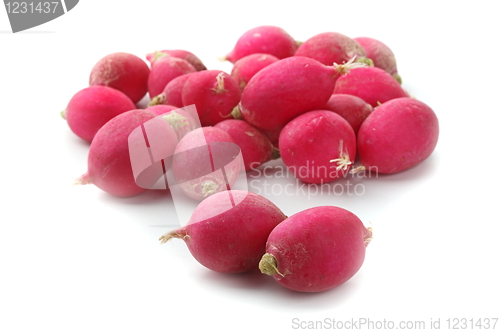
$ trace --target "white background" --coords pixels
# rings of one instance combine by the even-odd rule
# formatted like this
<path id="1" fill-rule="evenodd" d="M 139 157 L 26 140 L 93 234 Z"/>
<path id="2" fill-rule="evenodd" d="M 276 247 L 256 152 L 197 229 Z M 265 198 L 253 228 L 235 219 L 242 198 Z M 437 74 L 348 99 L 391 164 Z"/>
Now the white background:
<path id="1" fill-rule="evenodd" d="M 374 321 L 424 321 L 427 332 L 432 320 L 440 320 L 442 331 L 446 331 L 447 318 L 500 318 L 498 183 L 499 104 L 498 23 L 496 1 L 301 1 L 141 1 L 137 2 L 84 0 L 65 16 L 27 31 L 12 35 L 5 10 L 0 8 L 1 200 L 0 249 L 0 332 L 199 332 L 203 329 L 214 329 L 220 332 L 287 332 L 308 322 L 352 321 L 361 318 Z M 92 186 L 70 186 L 74 179 L 85 172 L 88 145 L 76 137 L 59 115 L 73 94 L 87 85 L 90 69 L 97 60 L 112 52 L 123 51 L 142 56 L 157 49 L 186 49 L 198 55 L 210 69 L 231 70 L 231 65 L 216 59 L 230 51 L 239 36 L 250 28 L 267 24 L 280 26 L 300 41 L 321 32 L 336 31 L 352 37 L 371 36 L 388 44 L 396 54 L 404 89 L 436 110 L 441 130 L 438 146 L 428 161 L 400 174 L 358 181 L 364 186 L 364 195 L 289 195 L 265 194 L 288 215 L 318 205 L 336 205 L 349 209 L 374 228 L 374 240 L 368 247 L 365 263 L 356 276 L 342 286 L 325 293 L 307 294 L 288 291 L 263 274 L 223 275 L 209 271 L 194 260 L 183 242 L 174 240 L 160 247 L 157 238 L 178 223 L 169 194 L 153 192 L 125 200 L 113 197 Z M 286 181 L 262 178 L 270 184 Z"/>

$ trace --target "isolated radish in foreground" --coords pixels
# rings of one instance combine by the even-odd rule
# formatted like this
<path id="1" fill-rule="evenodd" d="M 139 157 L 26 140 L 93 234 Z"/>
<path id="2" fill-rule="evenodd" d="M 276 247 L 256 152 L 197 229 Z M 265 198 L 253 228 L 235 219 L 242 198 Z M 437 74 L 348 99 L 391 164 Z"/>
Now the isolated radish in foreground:
<path id="1" fill-rule="evenodd" d="M 134 176 L 129 148 L 129 135 L 137 128 L 156 117 L 154 113 L 144 110 L 131 110 L 117 116 L 105 124 L 97 133 L 90 146 L 88 157 L 88 171 L 76 180 L 75 184 L 93 184 L 104 191 L 116 196 L 123 197 L 135 196 L 145 191 L 148 186 L 153 184 L 161 175 L 161 171 L 147 174 L 140 182 L 146 186 L 139 187 Z M 163 121 L 165 125 L 161 128 L 154 126 L 151 130 L 145 129 L 151 134 L 149 143 L 152 147 L 154 134 L 160 134 L 163 139 L 167 136 L 168 140 L 164 140 L 158 145 L 161 150 L 168 148 L 173 152 L 177 139 L 174 131 L 167 122 Z M 144 159 L 138 163 L 145 163 L 149 166 L 149 153 L 145 149 Z M 147 144 L 143 141 L 136 141 L 135 144 L 144 146 L 137 149 L 145 148 Z"/>
<path id="2" fill-rule="evenodd" d="M 316 35 L 308 39 L 301 44 L 296 51 L 295 56 L 302 56 L 312 58 L 327 66 L 331 66 L 335 63 L 340 64 L 346 63 L 354 57 L 356 57 L 356 61 L 365 62 L 370 65 L 374 65 L 369 59 L 365 58 L 366 53 L 362 46 L 355 40 L 347 36 L 337 32 L 325 32 Z"/>
<path id="3" fill-rule="evenodd" d="M 396 79 L 391 75 L 382 69 L 375 67 L 364 67 L 362 68 L 356 68 L 350 71 L 349 75 L 345 75 L 338 78 L 333 93 L 336 94 L 347 94 L 359 97 L 375 108 L 379 105 L 392 99 L 403 97 L 409 97 L 408 93 L 404 90 Z"/>
<path id="4" fill-rule="evenodd" d="M 372 60 L 374 66 L 380 68 L 391 74 L 401 85 L 402 81 L 401 77 L 398 73 L 397 65 L 395 56 L 391 49 L 387 45 L 376 39 L 368 37 L 357 37 L 353 39 L 358 42 L 362 46 L 366 53 L 366 57 Z"/>
<path id="5" fill-rule="evenodd" d="M 343 74 L 348 73 L 344 77 L 349 77 L 351 68 L 365 65 L 350 63 L 343 65 L 325 66 L 316 60 L 305 57 L 294 56 L 289 58 L 283 59 L 264 68 L 252 77 L 246 86 L 242 94 L 239 110 L 244 119 L 254 126 L 266 130 L 276 130 L 283 127 L 292 119 L 305 112 L 322 108 L 331 96 L 338 78 Z"/>
<path id="6" fill-rule="evenodd" d="M 188 62 L 182 59 L 174 57 L 162 57 L 157 60 L 152 68 L 148 80 L 148 90 L 150 98 L 152 98 L 158 95 L 163 91 L 165 87 L 170 81 L 179 76 L 189 73 L 196 72 L 196 69 Z"/>
<path id="7" fill-rule="evenodd" d="M 235 107 L 240 102 L 241 94 L 237 82 L 228 74 L 219 70 L 207 70 L 191 74 L 185 83 L 182 90 L 182 101 L 183 105 L 195 105 L 199 116 L 200 122 L 202 126 L 212 126 L 221 121 L 228 118 Z"/>
<path id="8" fill-rule="evenodd" d="M 282 222 L 270 233 L 266 246 L 266 252 L 259 263 L 259 267 L 262 273 L 273 276 L 275 280 L 283 286 L 289 289 L 302 292 L 322 292 L 338 286 L 344 283 L 357 273 L 364 261 L 366 248 L 372 237 L 371 229 L 365 227 L 359 218 L 351 212 L 342 208 L 333 206 L 319 206 L 302 211 L 291 216 Z"/>
<path id="9" fill-rule="evenodd" d="M 243 90 L 250 79 L 258 72 L 265 67 L 269 65 L 278 61 L 279 59 L 273 55 L 261 53 L 256 53 L 244 57 L 235 62 L 233 67 L 231 71 L 231 76 L 235 79 L 242 92 Z"/>
<path id="10" fill-rule="evenodd" d="M 89 82 L 89 86 L 101 85 L 111 87 L 121 91 L 129 97 L 133 103 L 139 102 L 146 94 L 148 90 L 148 79 L 150 70 L 147 64 L 140 58 L 132 54 L 123 52 L 118 52 L 107 55 L 98 61 L 91 70 Z"/>
<path id="11" fill-rule="evenodd" d="M 359 128 L 366 118 L 370 115 L 373 110 L 373 107 L 362 99 L 358 97 L 353 95 L 341 94 L 332 94 L 328 102 L 325 104 L 324 109 L 332 111 L 338 114 L 348 121 L 356 134 L 358 132 Z"/>
<path id="12" fill-rule="evenodd" d="M 262 164 L 274 159 L 279 158 L 279 152 L 265 135 L 255 127 L 243 120 L 231 119 L 221 121 L 213 127 L 221 129 L 229 134 L 236 144 L 240 147 L 244 163 L 245 172 L 256 168 Z"/>
<path id="13" fill-rule="evenodd" d="M 202 265 L 214 271 L 224 273 L 239 273 L 257 269 L 259 261 L 264 253 L 268 236 L 275 227 L 286 218 L 282 211 L 266 198 L 251 192 L 234 190 L 217 193 L 211 196 L 201 202 L 194 211 L 187 225 L 167 233 L 160 237 L 161 244 L 173 238 L 178 238 L 184 240 L 194 258 Z"/>
<path id="14" fill-rule="evenodd" d="M 242 58 L 248 55 L 256 53 L 263 53 L 270 54 L 280 59 L 290 57 L 294 55 L 297 48 L 297 43 L 286 31 L 279 27 L 270 25 L 256 27 L 249 30 L 239 37 L 232 51 L 227 54 L 225 58 L 229 61 L 233 63 Z"/>
<path id="15" fill-rule="evenodd" d="M 206 70 L 205 66 L 202 62 L 197 56 L 190 52 L 185 50 L 175 49 L 177 50 L 168 50 L 156 51 L 152 53 L 147 53 L 146 58 L 150 63 L 152 68 L 154 66 L 155 62 L 159 59 L 163 57 L 174 57 L 179 58 L 185 60 L 191 64 L 197 71 Z"/>
<path id="16" fill-rule="evenodd" d="M 368 170 L 380 173 L 389 174 L 399 172 L 410 168 L 418 164 L 430 156 L 437 144 L 439 133 L 439 125 L 437 116 L 429 106 L 418 100 L 411 98 L 398 98 L 387 102 L 377 107 L 361 126 L 358 133 L 358 150 L 361 166 L 356 167 L 353 172 L 364 170 Z"/>
<path id="17" fill-rule="evenodd" d="M 130 98 L 120 91 L 106 86 L 91 86 L 78 91 L 70 100 L 66 108 L 62 113 L 63 118 L 67 120 L 68 125 L 75 134 L 86 141 L 92 141 L 95 135 L 100 128 L 111 119 L 120 114 L 136 108 L 134 104 Z"/>
<path id="18" fill-rule="evenodd" d="M 348 122 L 338 114 L 327 110 L 316 110 L 302 114 L 288 123 L 281 132 L 279 139 L 280 154 L 284 163 L 296 178 L 308 183 L 327 183 L 347 175 L 356 156 L 356 137 L 354 131 Z"/>
<path id="19" fill-rule="evenodd" d="M 218 128 L 210 127 L 202 127 L 193 130 L 185 135 L 179 142 L 175 150 L 172 162 L 172 170 L 176 183 L 187 196 L 200 201 L 215 193 L 231 189 L 237 179 L 238 175 L 243 168 L 240 149 L 228 133 Z"/>

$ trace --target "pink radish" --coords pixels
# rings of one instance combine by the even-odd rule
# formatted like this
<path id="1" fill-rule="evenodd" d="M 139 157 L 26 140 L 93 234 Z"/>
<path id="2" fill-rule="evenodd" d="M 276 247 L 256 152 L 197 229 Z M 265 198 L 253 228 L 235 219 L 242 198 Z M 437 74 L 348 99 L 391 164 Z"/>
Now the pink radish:
<path id="1" fill-rule="evenodd" d="M 360 127 L 363 122 L 369 115 L 373 111 L 373 107 L 362 99 L 356 96 L 344 94 L 333 94 L 325 105 L 324 109 L 332 111 L 338 114 L 348 121 L 352 127 L 355 133 L 357 133 Z"/>
<path id="2" fill-rule="evenodd" d="M 377 107 L 361 126 L 358 133 L 358 148 L 361 165 L 352 171 L 368 170 L 386 174 L 396 173 L 410 168 L 418 164 L 430 156 L 437 144 L 439 133 L 439 123 L 436 115 L 430 107 L 422 102 L 412 98 L 398 98 L 387 102 Z"/>
<path id="3" fill-rule="evenodd" d="M 133 103 L 139 102 L 146 94 L 148 90 L 147 86 L 150 70 L 146 63 L 140 58 L 132 54 L 123 52 L 116 52 L 108 55 L 99 60 L 94 66 L 91 71 L 89 82 L 89 86 L 100 85 L 111 87 L 121 91 L 131 99 Z"/>
<path id="4" fill-rule="evenodd" d="M 214 271 L 222 273 L 239 273 L 258 269 L 259 261 L 265 251 L 267 237 L 276 226 L 286 218 L 279 208 L 267 199 L 255 193 L 236 190 L 231 190 L 215 194 L 202 201 L 195 209 L 187 225 L 167 233 L 160 238 L 162 244 L 173 238 L 178 238 L 184 240 L 194 258 L 202 265 Z"/>
<path id="5" fill-rule="evenodd" d="M 205 66 L 202 62 L 197 56 L 190 52 L 185 50 L 181 50 L 177 49 L 178 50 L 168 50 L 156 51 L 152 53 L 146 54 L 146 58 L 150 63 L 152 68 L 155 62 L 159 59 L 163 57 L 174 57 L 179 58 L 185 60 L 191 64 L 197 71 L 206 70 Z"/>
<path id="6" fill-rule="evenodd" d="M 277 282 L 288 289 L 301 292 L 322 292 L 338 286 L 346 282 L 358 272 L 364 262 L 366 249 L 372 237 L 372 232 L 370 228 L 366 228 L 356 215 L 345 209 L 333 206 L 319 206 L 302 211 L 289 217 L 273 229 L 268 238 L 266 246 L 266 251 L 259 264 L 260 272 L 274 277 Z"/>
<path id="7" fill-rule="evenodd" d="M 303 42 L 298 48 L 295 54 L 297 56 L 309 57 L 314 59 L 327 66 L 331 66 L 335 63 L 340 64 L 346 63 L 355 56 L 357 61 L 367 62 L 370 65 L 374 65 L 369 60 L 365 58 L 365 52 L 361 45 L 353 39 L 340 33 L 334 32 L 325 32 L 316 35 Z"/>
<path id="8" fill-rule="evenodd" d="M 92 86 L 78 91 L 70 100 L 66 108 L 61 114 L 66 120 L 71 130 L 79 137 L 87 141 L 92 141 L 95 135 L 100 128 L 111 119 L 122 113 L 136 108 L 134 104 L 128 96 L 116 89 L 104 86 Z"/>
<path id="9" fill-rule="evenodd" d="M 194 129 L 200 127 L 199 123 L 197 119 L 197 114 L 193 114 L 189 112 L 188 108 L 179 108 L 174 106 L 168 105 L 157 105 L 146 108 L 146 110 L 154 113 L 154 114 L 163 116 L 162 118 L 166 120 L 172 127 L 176 133 L 179 140 L 188 133 Z"/>
<path id="10" fill-rule="evenodd" d="M 237 41 L 232 51 L 226 55 L 226 59 L 234 64 L 238 60 L 248 55 L 256 53 L 263 53 L 270 54 L 280 59 L 293 56 L 297 48 L 297 43 L 284 29 L 274 26 L 259 26 L 246 31 Z"/>
<path id="11" fill-rule="evenodd" d="M 344 65 L 326 66 L 311 58 L 295 56 L 283 59 L 262 69 L 249 81 L 242 94 L 239 110 L 244 119 L 256 127 L 266 130 L 276 130 L 284 126 L 292 119 L 305 112 L 322 108 L 326 103 L 332 94 L 337 78 L 344 73 L 348 72 L 350 68 L 364 65 L 348 63 Z"/>
<path id="12" fill-rule="evenodd" d="M 325 110 L 316 110 L 302 114 L 288 123 L 281 132 L 279 139 L 279 145 L 282 160 L 295 177 L 307 183 L 326 183 L 337 179 L 346 175 L 356 156 L 356 136 L 350 124 L 338 114 Z"/>
<path id="13" fill-rule="evenodd" d="M 186 106 L 193 104 L 195 105 L 199 115 L 200 122 L 202 126 L 212 126 L 221 121 L 230 117 L 231 113 L 240 101 L 241 95 L 238 85 L 234 79 L 228 74 L 219 70 L 207 70 L 191 74 L 184 85 L 182 92 L 182 103 Z"/>
<path id="14" fill-rule="evenodd" d="M 267 54 L 260 53 L 256 53 L 244 57 L 235 62 L 231 72 L 231 76 L 235 79 L 239 86 L 242 92 L 248 82 L 257 72 L 271 64 L 276 62 L 279 60 L 277 57 Z"/>
<path id="15" fill-rule="evenodd" d="M 185 135 L 179 142 L 175 150 L 172 163 L 172 170 L 176 183 L 179 187 L 187 196 L 200 201 L 213 194 L 230 189 L 236 181 L 239 173 L 243 167 L 239 148 L 229 134 L 219 128 L 209 127 L 202 127 L 193 130 Z"/>
<path id="16" fill-rule="evenodd" d="M 155 105 L 160 104 L 174 105 L 178 107 L 183 107 L 182 96 L 182 92 L 183 88 L 189 77 L 193 73 L 189 73 L 177 77 L 168 82 L 161 93 L 153 98 L 148 105 L 151 106 Z"/>
<path id="17" fill-rule="evenodd" d="M 384 70 L 393 76 L 401 84 L 402 82 L 401 77 L 398 73 L 396 59 L 394 54 L 390 48 L 385 44 L 380 41 L 373 38 L 367 37 L 358 37 L 354 39 L 364 48 L 367 57 L 373 61 L 373 65 Z"/>
<path id="18" fill-rule="evenodd" d="M 238 146 L 240 147 L 244 163 L 245 171 L 253 170 L 262 164 L 274 159 L 279 158 L 279 151 L 273 147 L 273 145 L 265 135 L 256 128 L 243 120 L 231 119 L 226 119 L 216 125 L 213 127 L 221 129 L 228 133 Z"/>
<path id="19" fill-rule="evenodd" d="M 152 98 L 158 95 L 163 91 L 165 87 L 170 81 L 179 76 L 189 73 L 196 72 L 196 69 L 188 62 L 182 59 L 174 57 L 160 57 L 155 63 L 151 70 L 148 81 L 148 90 L 150 98 Z"/>
<path id="20" fill-rule="evenodd" d="M 376 67 L 355 68 L 347 75 L 343 76 L 338 79 L 333 92 L 335 94 L 347 94 L 356 96 L 361 98 L 373 107 L 375 107 L 392 99 L 403 97 L 409 97 L 408 93 L 404 90 L 395 78 L 385 71 Z"/>
<path id="21" fill-rule="evenodd" d="M 259 129 L 271 142 L 275 148 L 279 149 L 279 137 L 281 133 L 282 129 L 283 128 L 276 128 L 278 129 L 268 130 Z"/>
<path id="22" fill-rule="evenodd" d="M 75 184 L 92 184 L 104 191 L 113 195 L 121 197 L 126 197 L 138 195 L 146 190 L 147 186 L 151 185 L 161 176 L 161 172 L 154 172 L 148 174 L 139 182 L 145 186 L 141 187 L 137 185 L 132 166 L 131 157 L 129 147 L 129 135 L 135 130 L 156 117 L 154 113 L 144 110 L 132 110 L 121 114 L 112 119 L 103 126 L 97 133 L 90 146 L 88 158 L 88 171 L 76 180 Z M 166 121 L 161 121 L 166 125 L 159 127 L 154 124 L 147 129 L 151 134 L 162 134 L 163 139 L 167 136 L 168 140 L 162 140 L 161 149 L 169 148 L 172 153 L 178 140 L 174 131 Z M 139 161 L 148 163 L 149 159 L 144 161 Z M 145 156 L 149 156 L 146 150 Z"/>

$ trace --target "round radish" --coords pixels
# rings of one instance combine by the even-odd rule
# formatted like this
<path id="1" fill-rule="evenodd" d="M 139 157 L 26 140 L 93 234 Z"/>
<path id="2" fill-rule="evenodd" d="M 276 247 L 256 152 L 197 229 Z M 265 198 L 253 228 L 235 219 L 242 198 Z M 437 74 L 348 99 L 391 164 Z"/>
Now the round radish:
<path id="1" fill-rule="evenodd" d="M 189 77 L 193 73 L 189 73 L 177 77 L 173 79 L 168 83 L 166 85 L 162 92 L 158 95 L 153 98 L 148 105 L 151 106 L 161 104 L 174 105 L 180 107 L 184 106 L 182 100 L 182 92 L 183 88 Z"/>
<path id="2" fill-rule="evenodd" d="M 279 139 L 279 145 L 282 160 L 295 177 L 307 183 L 326 183 L 337 179 L 346 175 L 356 156 L 356 136 L 350 124 L 338 114 L 325 110 L 316 110 L 302 114 L 288 123 L 281 132 Z"/>
<path id="3" fill-rule="evenodd" d="M 179 58 L 185 60 L 191 64 L 197 71 L 206 70 L 205 66 L 202 62 L 197 56 L 190 52 L 185 50 L 163 50 L 161 51 L 157 51 L 150 53 L 146 55 L 146 59 L 150 62 L 151 66 L 153 66 L 157 60 L 163 57 L 174 57 Z"/>
<path id="4" fill-rule="evenodd" d="M 99 60 L 94 66 L 91 71 L 89 82 L 89 86 L 100 85 L 111 87 L 121 91 L 129 97 L 133 103 L 139 102 L 146 94 L 148 90 L 148 78 L 150 73 L 150 69 L 142 59 L 132 54 L 121 52 L 117 52 L 108 55 Z"/>
<path id="5" fill-rule="evenodd" d="M 199 127 L 198 121 L 194 118 L 196 115 L 191 114 L 188 110 L 169 105 L 157 105 L 146 108 L 146 110 L 152 112 L 157 115 L 161 115 L 163 119 L 167 121 L 174 130 L 179 140 L 188 133 L 194 129 Z"/>
<path id="6" fill-rule="evenodd" d="M 289 58 L 283 59 L 266 67 L 253 76 L 243 91 L 239 108 L 244 119 L 256 127 L 266 130 L 276 130 L 284 126 L 292 119 L 305 112 L 322 108 L 331 96 L 338 77 L 347 72 L 353 67 L 364 65 L 349 62 L 344 65 L 325 66 L 316 60 L 305 57 L 294 56 Z"/>
<path id="7" fill-rule="evenodd" d="M 165 87 L 170 81 L 179 76 L 189 73 L 196 72 L 196 69 L 188 62 L 182 59 L 174 57 L 160 57 L 155 63 L 151 70 L 148 81 L 148 88 L 149 96 L 152 98 L 158 95 L 163 91 Z"/>
<path id="8" fill-rule="evenodd" d="M 239 86 L 242 92 L 248 82 L 257 72 L 271 64 L 276 62 L 279 60 L 277 57 L 267 54 L 260 53 L 256 53 L 244 57 L 235 62 L 231 72 L 231 76 L 235 79 Z"/>
<path id="9" fill-rule="evenodd" d="M 236 181 L 239 173 L 242 168 L 241 160 L 240 149 L 228 133 L 218 128 L 210 127 L 202 127 L 193 130 L 185 135 L 179 142 L 175 150 L 172 163 L 172 170 L 176 183 L 187 196 L 200 201 L 213 194 L 230 189 Z"/>
<path id="10" fill-rule="evenodd" d="M 132 165 L 131 159 L 129 137 L 133 131 L 156 117 L 154 113 L 144 110 L 131 110 L 117 116 L 105 124 L 96 134 L 90 146 L 88 157 L 88 171 L 76 180 L 75 184 L 93 184 L 104 191 L 113 195 L 121 197 L 135 196 L 143 192 L 161 176 L 161 172 L 149 172 L 138 181 L 145 186 L 138 186 Z M 157 146 L 161 151 L 168 147 L 173 153 L 177 139 L 174 130 L 164 121 L 164 127 L 152 126 L 145 129 L 149 137 L 149 143 L 151 147 Z M 161 138 L 169 138 L 156 145 L 153 142 L 155 134 L 160 134 Z M 139 163 L 149 163 L 149 159 L 144 161 L 135 161 Z M 144 156 L 150 157 L 147 150 Z M 140 140 L 133 144 L 141 144 Z"/>
<path id="11" fill-rule="evenodd" d="M 266 246 L 266 252 L 259 263 L 259 267 L 262 273 L 273 276 L 275 280 L 283 286 L 294 291 L 307 292 L 321 292 L 331 289 L 344 283 L 357 273 L 364 261 L 366 248 L 372 237 L 371 229 L 365 227 L 359 218 L 351 212 L 342 208 L 333 206 L 319 206 L 302 211 L 289 217 L 273 229 L 268 238 Z"/>
<path id="12" fill-rule="evenodd" d="M 159 239 L 163 244 L 172 238 L 179 238 L 184 240 L 194 258 L 202 265 L 214 271 L 222 273 L 239 273 L 257 269 L 259 261 L 265 251 L 267 237 L 276 226 L 287 217 L 268 199 L 254 193 L 245 191 L 232 190 L 218 193 L 202 201 L 195 209 L 187 225 L 167 233 Z"/>
<path id="13" fill-rule="evenodd" d="M 212 126 L 221 121 L 228 118 L 233 110 L 241 100 L 241 94 L 238 85 L 234 79 L 228 74 L 219 70 L 207 70 L 191 74 L 185 83 L 182 92 L 182 103 L 186 106 L 194 104 L 199 115 L 200 122 L 202 126 Z"/>
<path id="14" fill-rule="evenodd" d="M 226 55 L 226 59 L 234 64 L 238 60 L 248 55 L 256 53 L 263 53 L 270 54 L 280 59 L 293 56 L 297 48 L 297 43 L 284 29 L 274 26 L 259 26 L 246 31 L 237 41 L 232 51 Z"/>
<path id="15" fill-rule="evenodd" d="M 244 163 L 245 171 L 253 170 L 262 164 L 279 157 L 279 151 L 273 147 L 273 145 L 265 135 L 256 128 L 243 120 L 231 119 L 227 119 L 215 125 L 214 127 L 221 129 L 228 133 L 238 146 L 240 147 Z"/>
<path id="16" fill-rule="evenodd" d="M 79 137 L 87 141 L 92 141 L 95 135 L 100 128 L 111 119 L 124 112 L 132 110 L 136 108 L 134 104 L 130 98 L 120 91 L 106 86 L 92 86 L 83 89 L 76 93 L 70 100 L 66 108 L 62 113 L 63 118 L 65 118 L 71 130 Z"/>
<path id="17" fill-rule="evenodd" d="M 408 93 L 404 90 L 396 79 L 384 70 L 376 67 L 365 67 L 361 68 L 356 68 L 350 71 L 349 75 L 345 75 L 338 78 L 333 94 L 347 94 L 356 96 L 361 98 L 370 105 L 375 108 L 379 105 L 392 99 L 403 97 L 409 97 Z"/>
<path id="18" fill-rule="evenodd" d="M 358 37 L 353 39 L 355 40 L 362 46 L 366 53 L 366 57 L 370 58 L 373 62 L 373 65 L 384 70 L 390 74 L 401 84 L 402 82 L 401 77 L 398 73 L 396 59 L 394 54 L 390 48 L 385 44 L 380 41 L 373 38 L 367 37 Z"/>
<path id="19" fill-rule="evenodd" d="M 369 115 L 373 111 L 373 107 L 362 99 L 358 97 L 353 95 L 341 94 L 333 94 L 325 105 L 324 109 L 332 111 L 338 114 L 348 121 L 352 127 L 355 133 L 357 133 L 360 127 L 363 122 Z"/>
<path id="20" fill-rule="evenodd" d="M 325 32 L 316 35 L 303 42 L 298 48 L 295 54 L 297 56 L 302 56 L 312 58 L 320 62 L 325 65 L 330 66 L 335 63 L 340 64 L 346 63 L 355 56 L 357 61 L 366 62 L 370 65 L 374 65 L 369 60 L 365 58 L 365 52 L 361 45 L 353 39 L 340 33 L 334 32 Z"/>
<path id="21" fill-rule="evenodd" d="M 360 158 L 361 166 L 352 170 L 354 171 L 366 169 L 386 174 L 396 173 L 410 168 L 421 162 L 431 155 L 437 144 L 439 133 L 439 123 L 436 115 L 430 107 L 422 102 L 412 98 L 398 98 L 387 102 L 377 107 L 361 126 L 358 133 L 358 153 Z"/>

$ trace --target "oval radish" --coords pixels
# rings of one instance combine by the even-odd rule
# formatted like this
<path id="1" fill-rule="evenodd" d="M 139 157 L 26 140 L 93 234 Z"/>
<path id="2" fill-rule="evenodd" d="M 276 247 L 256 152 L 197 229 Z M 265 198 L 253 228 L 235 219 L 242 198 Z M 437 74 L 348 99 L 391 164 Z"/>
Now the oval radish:
<path id="1" fill-rule="evenodd" d="M 243 90 L 250 79 L 258 72 L 262 69 L 273 63 L 277 62 L 279 59 L 273 55 L 260 53 L 256 53 L 244 57 L 235 62 L 233 67 L 231 71 L 231 76 L 235 79 L 242 92 Z"/>
<path id="2" fill-rule="evenodd" d="M 165 87 L 170 81 L 179 76 L 189 73 L 196 72 L 196 69 L 188 62 L 182 59 L 174 57 L 160 57 L 155 63 L 151 70 L 148 80 L 148 90 L 150 98 L 152 98 L 158 95 L 163 91 Z"/>
<path id="3" fill-rule="evenodd" d="M 373 110 L 373 107 L 362 99 L 358 97 L 353 95 L 341 94 L 332 94 L 328 102 L 325 104 L 324 109 L 332 111 L 338 114 L 348 121 L 352 127 L 355 133 L 357 133 L 361 125 Z"/>
<path id="4" fill-rule="evenodd" d="M 206 70 L 206 67 L 198 57 L 192 53 L 185 50 L 178 49 L 174 50 L 168 50 L 156 51 L 152 53 L 148 53 L 145 58 L 151 63 L 151 67 L 154 66 L 155 62 L 159 59 L 163 57 L 174 57 L 179 58 L 185 60 L 191 64 L 197 71 Z"/>

